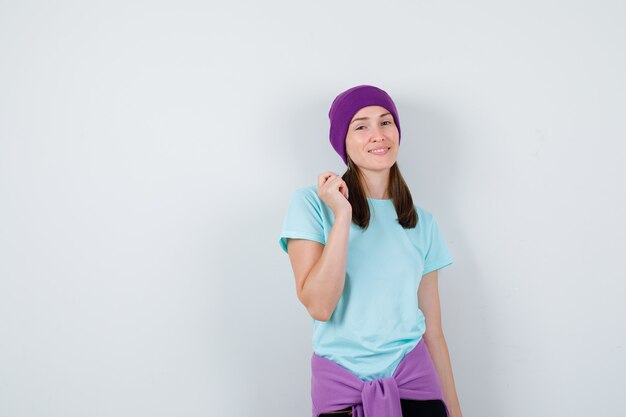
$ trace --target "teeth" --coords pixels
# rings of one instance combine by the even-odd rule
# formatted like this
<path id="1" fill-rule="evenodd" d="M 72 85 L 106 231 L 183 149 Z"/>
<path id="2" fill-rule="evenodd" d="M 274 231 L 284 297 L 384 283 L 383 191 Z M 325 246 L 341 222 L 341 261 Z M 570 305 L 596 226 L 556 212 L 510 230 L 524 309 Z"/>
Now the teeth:
<path id="1" fill-rule="evenodd" d="M 380 148 L 382 149 L 372 150 L 371 150 L 367 152 L 374 153 L 381 153 L 387 150 L 389 148 Z"/>

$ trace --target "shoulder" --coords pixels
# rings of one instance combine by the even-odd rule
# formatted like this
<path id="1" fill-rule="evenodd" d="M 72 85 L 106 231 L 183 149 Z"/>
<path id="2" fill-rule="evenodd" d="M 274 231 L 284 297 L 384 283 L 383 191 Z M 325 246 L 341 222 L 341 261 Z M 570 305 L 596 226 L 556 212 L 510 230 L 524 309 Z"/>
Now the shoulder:
<path id="1" fill-rule="evenodd" d="M 305 206 L 314 211 L 321 213 L 325 204 L 319 197 L 317 191 L 318 188 L 317 185 L 310 185 L 301 187 L 294 190 L 291 197 L 292 203 L 298 206 Z"/>
<path id="2" fill-rule="evenodd" d="M 296 189 L 296 192 L 299 192 L 306 196 L 310 198 L 314 198 L 319 200 L 318 193 L 317 194 L 318 186 L 316 185 L 309 185 Z"/>
<path id="3" fill-rule="evenodd" d="M 421 206 L 414 204 L 414 207 L 417 213 L 419 222 L 424 222 L 424 224 L 429 224 L 433 221 L 434 217 L 431 211 L 428 210 Z"/>
<path id="4" fill-rule="evenodd" d="M 421 206 L 413 204 L 417 213 L 418 218 L 417 227 L 414 229 L 421 238 L 426 239 L 429 237 L 436 222 L 435 217 L 431 211 Z"/>
<path id="5" fill-rule="evenodd" d="M 310 185 L 295 189 L 292 196 L 302 200 L 306 200 L 311 203 L 314 203 L 318 205 L 322 202 L 318 195 L 317 190 L 317 185 Z"/>

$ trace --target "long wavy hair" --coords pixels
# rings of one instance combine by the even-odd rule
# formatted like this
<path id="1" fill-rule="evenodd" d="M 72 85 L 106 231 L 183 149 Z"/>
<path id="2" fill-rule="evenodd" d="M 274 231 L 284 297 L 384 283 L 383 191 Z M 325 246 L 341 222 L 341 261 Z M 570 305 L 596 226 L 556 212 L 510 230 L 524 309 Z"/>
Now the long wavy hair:
<path id="1" fill-rule="evenodd" d="M 410 191 L 400 172 L 397 160 L 390 169 L 388 188 L 389 197 L 393 200 L 398 222 L 405 228 L 415 228 L 419 219 L 415 209 Z M 364 188 L 364 178 L 360 169 L 348 156 L 348 168 L 341 178 L 346 182 L 349 192 L 349 196 L 348 200 L 352 207 L 352 222 L 364 229 L 367 229 L 370 219 L 370 211 Z"/>

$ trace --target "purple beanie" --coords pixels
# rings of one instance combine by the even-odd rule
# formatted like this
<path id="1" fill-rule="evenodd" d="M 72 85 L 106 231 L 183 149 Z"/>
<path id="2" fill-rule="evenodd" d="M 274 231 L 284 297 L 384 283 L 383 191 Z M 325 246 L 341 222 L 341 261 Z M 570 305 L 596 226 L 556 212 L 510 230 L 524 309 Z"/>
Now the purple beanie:
<path id="1" fill-rule="evenodd" d="M 351 88 L 339 94 L 334 100 L 329 111 L 330 125 L 330 142 L 333 147 L 347 165 L 347 155 L 345 147 L 345 141 L 349 124 L 352 118 L 361 108 L 375 105 L 384 107 L 392 114 L 399 134 L 399 139 L 398 143 L 400 143 L 400 125 L 395 104 L 389 95 L 383 90 L 374 86 L 368 85 L 360 85 Z"/>

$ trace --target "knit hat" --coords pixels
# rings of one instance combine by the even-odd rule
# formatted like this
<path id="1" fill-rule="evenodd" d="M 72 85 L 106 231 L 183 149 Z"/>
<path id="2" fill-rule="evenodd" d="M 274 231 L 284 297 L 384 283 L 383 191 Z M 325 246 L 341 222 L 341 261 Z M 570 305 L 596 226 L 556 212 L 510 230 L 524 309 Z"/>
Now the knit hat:
<path id="1" fill-rule="evenodd" d="M 347 155 L 345 147 L 345 141 L 349 125 L 352 118 L 361 108 L 375 105 L 385 107 L 392 115 L 399 134 L 399 145 L 400 141 L 400 125 L 396 107 L 390 96 L 383 90 L 374 86 L 368 85 L 360 85 L 351 88 L 339 94 L 334 100 L 329 110 L 330 128 L 330 142 L 333 147 L 347 165 Z"/>

